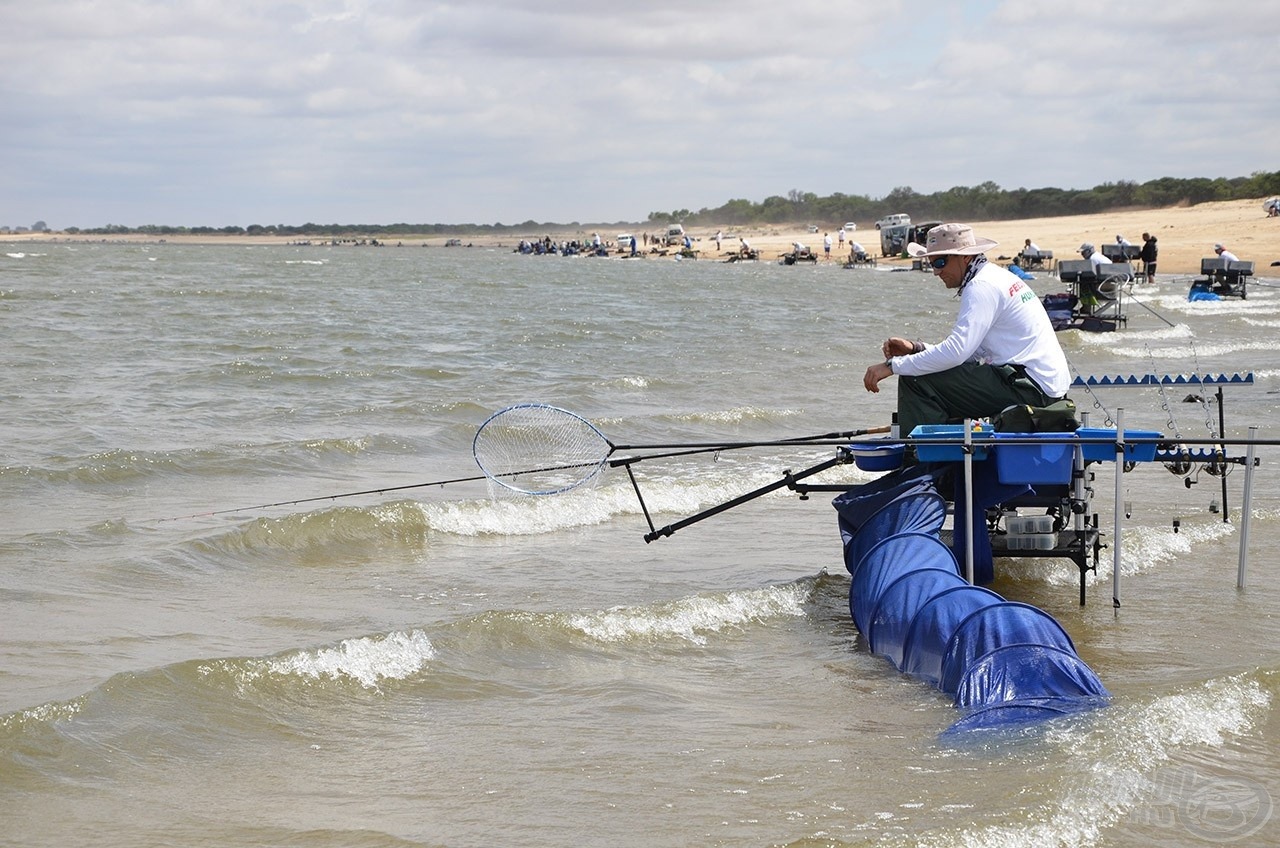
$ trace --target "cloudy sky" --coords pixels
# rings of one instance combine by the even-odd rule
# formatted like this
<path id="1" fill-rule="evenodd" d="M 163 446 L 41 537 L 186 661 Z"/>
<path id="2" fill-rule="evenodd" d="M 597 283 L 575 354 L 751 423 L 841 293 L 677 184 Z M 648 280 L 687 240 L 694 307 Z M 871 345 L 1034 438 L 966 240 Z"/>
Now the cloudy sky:
<path id="1" fill-rule="evenodd" d="M 0 0 L 0 225 L 100 226 L 343 223 L 494 223 L 643 221 L 651 211 L 716 207 L 735 197 L 755 201 L 792 191 L 882 196 L 899 185 L 925 193 L 991 180 L 1005 188 L 1087 188 L 1107 181 L 1230 176 L 1280 169 L 1280 5 L 1266 0 L 970 0 L 936 3 L 847 0 L 646 0 L 638 3 L 571 0 L 299 0 Z"/>

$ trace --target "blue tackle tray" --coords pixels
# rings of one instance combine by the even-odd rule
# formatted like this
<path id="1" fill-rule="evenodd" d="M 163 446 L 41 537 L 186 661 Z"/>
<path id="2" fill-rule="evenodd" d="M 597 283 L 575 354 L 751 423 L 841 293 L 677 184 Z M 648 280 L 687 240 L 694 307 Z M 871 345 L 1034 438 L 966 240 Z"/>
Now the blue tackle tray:
<path id="1" fill-rule="evenodd" d="M 1109 462 L 1115 461 L 1116 455 L 1115 445 L 1116 429 L 1082 427 L 1075 432 L 1079 438 L 1106 438 L 1110 442 L 1104 443 L 1082 444 L 1083 457 L 1086 461 Z M 1125 439 L 1124 452 L 1125 461 L 1134 462 L 1149 462 L 1155 459 L 1156 445 L 1154 441 L 1141 444 L 1133 444 L 1127 441 L 1134 438 L 1159 439 L 1163 437 L 1162 433 L 1156 431 L 1129 429 L 1123 431 Z"/>
<path id="2" fill-rule="evenodd" d="M 909 434 L 915 444 L 917 457 L 920 462 L 962 461 L 964 457 L 963 441 L 965 424 L 927 424 L 915 426 Z M 974 430 L 972 436 L 973 460 L 983 460 L 987 459 L 992 430 Z M 930 439 L 954 441 L 947 444 L 928 444 Z"/>
<path id="3" fill-rule="evenodd" d="M 993 435 L 997 441 L 1008 439 L 1060 440 L 1055 443 L 1050 442 L 1027 444 L 996 444 L 995 449 L 998 477 L 1001 484 L 1020 484 L 1037 485 L 1069 483 L 1071 479 L 1074 451 L 1073 434 L 1068 432 L 1021 433 L 1008 432 L 998 432 Z"/>

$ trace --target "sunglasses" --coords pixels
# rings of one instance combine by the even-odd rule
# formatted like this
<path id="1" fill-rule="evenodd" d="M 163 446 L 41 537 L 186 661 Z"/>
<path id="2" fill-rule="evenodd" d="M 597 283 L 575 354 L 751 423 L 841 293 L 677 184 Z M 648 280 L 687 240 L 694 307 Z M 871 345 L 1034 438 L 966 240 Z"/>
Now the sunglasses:
<path id="1" fill-rule="evenodd" d="M 930 264 L 933 269 L 938 270 L 945 268 L 949 260 L 949 256 L 939 256 L 930 260 Z"/>

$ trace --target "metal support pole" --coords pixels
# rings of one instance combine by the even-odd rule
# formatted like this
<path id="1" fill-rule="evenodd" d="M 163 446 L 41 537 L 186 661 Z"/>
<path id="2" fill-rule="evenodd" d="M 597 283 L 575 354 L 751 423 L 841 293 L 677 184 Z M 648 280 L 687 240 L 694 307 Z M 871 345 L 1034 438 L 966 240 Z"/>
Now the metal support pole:
<path id="1" fill-rule="evenodd" d="M 972 420 L 966 418 L 964 424 L 964 442 L 963 453 L 965 496 L 965 537 L 966 541 L 965 558 L 965 579 L 970 584 L 974 584 L 974 544 L 973 507 L 972 428 Z"/>
<path id="2" fill-rule="evenodd" d="M 1124 436 L 1124 410 L 1118 407 L 1116 418 L 1115 473 L 1113 560 L 1113 607 L 1118 609 L 1121 604 L 1121 544 L 1123 512 L 1123 479 L 1125 455 Z"/>
<path id="3" fill-rule="evenodd" d="M 1241 523 L 1240 521 L 1240 544 L 1238 570 L 1237 589 L 1245 589 L 1246 581 L 1247 553 L 1249 532 L 1251 516 L 1251 504 L 1253 473 L 1255 461 L 1255 447 L 1252 440 L 1256 437 L 1257 425 L 1248 427 L 1250 442 L 1247 449 Z"/>
<path id="4" fill-rule="evenodd" d="M 1229 523 L 1229 514 L 1227 480 L 1227 465 L 1226 461 L 1227 453 L 1227 445 L 1223 442 L 1220 446 L 1222 459 L 1220 484 L 1221 490 L 1223 523 Z M 1224 439 L 1226 435 L 1225 428 L 1224 393 L 1223 388 L 1219 386 L 1216 393 L 1218 410 L 1219 426 L 1219 433 Z"/>

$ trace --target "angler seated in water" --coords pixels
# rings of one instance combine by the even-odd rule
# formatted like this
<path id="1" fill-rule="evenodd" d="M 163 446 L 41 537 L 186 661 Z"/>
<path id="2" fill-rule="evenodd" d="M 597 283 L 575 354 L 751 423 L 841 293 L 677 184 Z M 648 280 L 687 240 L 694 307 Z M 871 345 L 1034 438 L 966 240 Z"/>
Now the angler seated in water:
<path id="1" fill-rule="evenodd" d="M 1025 242 L 1024 247 L 1014 260 L 1015 264 L 1024 269 L 1044 269 L 1046 260 L 1052 260 L 1052 251 L 1042 251 L 1029 237 Z"/>
<path id="2" fill-rule="evenodd" d="M 967 418 L 993 417 L 1009 406 L 1047 407 L 1065 398 L 1070 384 L 1069 366 L 1043 304 L 1026 282 L 986 259 L 985 251 L 998 243 L 975 235 L 968 225 L 952 223 L 936 226 L 928 232 L 924 246 L 913 243 L 907 248 L 912 255 L 929 261 L 934 274 L 961 299 L 955 324 L 943 342 L 932 344 L 892 336 L 881 346 L 885 359 L 870 366 L 864 376 L 864 388 L 878 394 L 880 381 L 899 374 L 898 421 L 904 435 L 921 424 L 943 424 Z"/>

